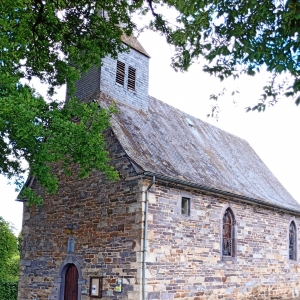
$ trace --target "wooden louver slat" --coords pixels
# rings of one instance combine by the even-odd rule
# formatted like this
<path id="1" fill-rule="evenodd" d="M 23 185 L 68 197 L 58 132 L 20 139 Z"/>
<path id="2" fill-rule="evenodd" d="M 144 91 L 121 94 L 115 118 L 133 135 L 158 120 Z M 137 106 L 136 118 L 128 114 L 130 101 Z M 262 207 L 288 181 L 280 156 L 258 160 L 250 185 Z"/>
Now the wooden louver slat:
<path id="1" fill-rule="evenodd" d="M 134 91 L 135 91 L 136 75 L 136 69 L 130 66 L 129 65 L 128 74 L 128 89 Z"/>
<path id="2" fill-rule="evenodd" d="M 119 84 L 124 85 L 125 73 L 125 63 L 122 62 L 118 60 L 117 63 L 116 81 Z"/>

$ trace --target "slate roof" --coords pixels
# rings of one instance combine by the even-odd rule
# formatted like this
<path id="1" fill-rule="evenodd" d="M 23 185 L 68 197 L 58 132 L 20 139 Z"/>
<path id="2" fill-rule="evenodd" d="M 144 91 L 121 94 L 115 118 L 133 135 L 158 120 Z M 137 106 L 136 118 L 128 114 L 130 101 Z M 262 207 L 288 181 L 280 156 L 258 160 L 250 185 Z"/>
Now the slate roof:
<path id="1" fill-rule="evenodd" d="M 139 165 L 143 170 L 171 177 L 180 180 L 260 200 L 267 204 L 271 204 L 285 208 L 300 211 L 300 206 L 280 183 L 262 161 L 251 147 L 247 141 L 187 114 L 167 104 L 149 96 L 149 107 L 148 112 L 143 112 L 121 103 L 117 102 L 116 106 L 120 113 L 113 116 L 111 122 L 113 130 L 129 157 Z M 194 126 L 189 125 L 190 120 Z M 102 102 L 102 106 L 108 105 Z"/>
<path id="2" fill-rule="evenodd" d="M 141 53 L 150 58 L 150 56 L 143 47 L 137 39 L 133 36 L 128 36 L 124 34 L 121 37 L 121 41 L 122 39 L 123 43 L 127 44 L 127 45 Z"/>

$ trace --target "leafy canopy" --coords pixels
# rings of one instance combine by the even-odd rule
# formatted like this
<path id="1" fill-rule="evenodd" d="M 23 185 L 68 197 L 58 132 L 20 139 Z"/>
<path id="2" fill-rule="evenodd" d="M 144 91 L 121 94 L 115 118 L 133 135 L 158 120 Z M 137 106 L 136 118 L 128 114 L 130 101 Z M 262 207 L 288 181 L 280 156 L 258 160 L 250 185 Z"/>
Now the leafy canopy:
<path id="1" fill-rule="evenodd" d="M 0 216 L 0 279 L 3 281 L 15 281 L 18 279 L 19 267 L 19 261 L 20 257 L 18 249 L 18 239 L 14 236 L 13 231 L 13 227 Z"/>
<path id="2" fill-rule="evenodd" d="M 247 110 L 264 110 L 267 104 L 275 104 L 280 96 L 294 97 L 295 102 L 298 106 L 300 102 L 300 75 L 300 40 L 299 36 L 300 20 L 300 0 L 184 0 L 172 0 L 170 1 L 159 1 L 158 5 L 164 3 L 176 9 L 178 13 L 176 25 L 171 25 L 165 17 L 155 13 L 155 9 L 151 9 L 155 19 L 152 23 L 152 28 L 162 31 L 166 34 L 168 42 L 174 45 L 176 50 L 172 62 L 173 68 L 186 71 L 196 58 L 202 57 L 206 63 L 203 70 L 209 74 L 217 76 L 222 80 L 229 77 L 237 78 L 242 74 L 254 75 L 264 67 L 272 75 L 269 83 L 264 87 L 264 91 L 258 104 Z M 288 81 L 277 81 L 282 73 L 292 78 Z"/>
<path id="3" fill-rule="evenodd" d="M 101 110 L 95 103 L 83 104 L 72 98 L 66 105 L 56 102 L 54 92 L 55 88 L 67 83 L 71 92 L 74 92 L 74 81 L 94 65 L 100 65 L 103 57 L 109 55 L 116 57 L 118 52 L 126 51 L 127 47 L 121 41 L 122 32 L 129 35 L 139 27 L 132 21 L 135 14 L 150 14 L 149 28 L 165 35 L 168 43 L 173 45 L 176 50 L 171 63 L 175 70 L 186 71 L 194 61 L 200 57 L 206 61 L 204 71 L 221 79 L 238 76 L 243 73 L 253 75 L 265 67 L 273 77 L 271 83 L 266 86 L 260 102 L 251 109 L 264 110 L 268 103 L 273 104 L 281 94 L 295 98 L 296 104 L 300 102 L 299 92 L 300 88 L 299 72 L 300 68 L 299 49 L 300 5 L 298 0 L 170 0 L 161 1 L 157 0 L 108 0 L 104 1 L 96 0 L 5 0 L 0 3 L 0 173 L 10 178 L 15 177 L 18 190 L 24 183 L 24 175 L 28 170 L 48 192 L 54 193 L 57 189 L 57 178 L 51 171 L 50 164 L 61 160 L 67 173 L 71 164 L 76 163 L 80 166 L 80 177 L 86 176 L 93 168 L 105 173 L 109 179 L 117 179 L 118 175 L 109 164 L 102 132 L 109 124 L 109 117 L 115 110 Z M 49 86 L 47 100 L 41 97 L 27 83 L 33 76 Z M 289 86 L 275 86 L 277 76 L 284 73 L 289 74 L 293 83 Z M 163 6 L 173 9 L 176 13 L 175 21 L 169 22 L 168 15 L 161 13 Z M 32 201 L 40 202 L 29 188 L 25 188 L 21 195 Z"/>

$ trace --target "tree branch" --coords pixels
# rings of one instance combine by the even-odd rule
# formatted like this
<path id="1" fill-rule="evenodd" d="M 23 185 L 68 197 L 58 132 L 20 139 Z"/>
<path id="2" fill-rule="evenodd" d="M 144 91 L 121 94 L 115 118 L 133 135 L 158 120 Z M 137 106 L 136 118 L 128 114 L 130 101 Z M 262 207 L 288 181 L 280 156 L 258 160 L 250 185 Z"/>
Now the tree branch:
<path id="1" fill-rule="evenodd" d="M 42 1 L 43 0 L 36 0 L 36 8 L 39 2 L 40 6 L 39 11 L 38 13 L 38 16 L 35 23 L 32 27 L 32 32 L 34 33 L 36 29 L 37 26 L 42 22 L 44 10 L 44 5 Z"/>
<path id="2" fill-rule="evenodd" d="M 153 1 L 151 0 L 147 0 L 148 5 L 151 10 L 152 14 L 156 19 L 160 19 L 162 23 L 161 26 L 163 33 L 166 33 L 168 35 L 170 34 L 169 29 L 166 27 L 165 22 L 160 15 L 155 12 L 153 6 L 152 7 Z"/>

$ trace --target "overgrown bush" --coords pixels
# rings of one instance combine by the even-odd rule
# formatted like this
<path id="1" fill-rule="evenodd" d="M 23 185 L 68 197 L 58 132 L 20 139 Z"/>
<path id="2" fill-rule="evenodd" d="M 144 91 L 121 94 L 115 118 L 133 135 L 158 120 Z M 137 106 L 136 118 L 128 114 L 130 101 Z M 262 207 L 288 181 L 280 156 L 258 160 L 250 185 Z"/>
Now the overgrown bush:
<path id="1" fill-rule="evenodd" d="M 0 299 L 3 300 L 17 300 L 18 290 L 18 283 L 17 281 L 13 282 L 3 281 L 0 280 Z"/>
<path id="2" fill-rule="evenodd" d="M 0 300 L 17 300 L 18 288 L 18 279 L 19 267 L 20 255 L 18 247 L 18 240 L 13 233 L 13 228 L 11 224 L 7 222 L 0 216 Z"/>

